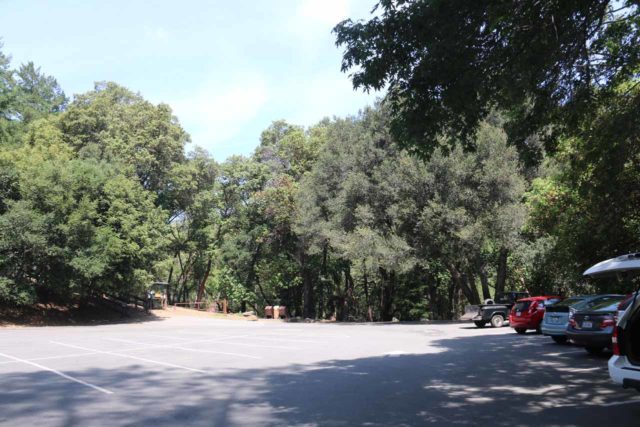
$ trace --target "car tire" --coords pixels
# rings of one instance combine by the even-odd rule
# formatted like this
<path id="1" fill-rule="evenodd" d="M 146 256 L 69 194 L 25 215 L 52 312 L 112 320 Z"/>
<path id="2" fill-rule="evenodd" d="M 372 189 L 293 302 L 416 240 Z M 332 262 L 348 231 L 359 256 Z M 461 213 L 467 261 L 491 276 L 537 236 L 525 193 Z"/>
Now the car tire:
<path id="1" fill-rule="evenodd" d="M 479 328 L 484 328 L 486 324 L 486 322 L 484 321 L 474 321 L 474 324 Z"/>
<path id="2" fill-rule="evenodd" d="M 604 349 L 604 347 L 600 346 L 586 346 L 585 349 L 589 354 L 594 355 L 600 355 Z"/>
<path id="3" fill-rule="evenodd" d="M 491 323 L 492 327 L 497 328 L 503 327 L 505 319 L 504 318 L 502 315 L 496 314 L 498 315 L 494 315 L 491 319 Z"/>
<path id="4" fill-rule="evenodd" d="M 558 344 L 566 344 L 568 340 L 569 339 L 565 336 L 552 336 L 553 341 Z"/>
<path id="5" fill-rule="evenodd" d="M 542 334 L 541 326 L 539 324 L 538 327 L 536 329 L 536 334 Z"/>
<path id="6" fill-rule="evenodd" d="M 526 328 L 514 328 L 516 332 L 516 333 L 521 334 L 521 335 L 526 333 Z"/>

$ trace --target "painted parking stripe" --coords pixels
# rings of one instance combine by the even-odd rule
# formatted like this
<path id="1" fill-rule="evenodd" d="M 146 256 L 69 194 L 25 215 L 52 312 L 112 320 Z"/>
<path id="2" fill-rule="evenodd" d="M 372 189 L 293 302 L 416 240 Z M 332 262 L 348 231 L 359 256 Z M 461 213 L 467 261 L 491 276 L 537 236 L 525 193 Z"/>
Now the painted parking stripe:
<path id="1" fill-rule="evenodd" d="M 26 360 L 15 357 L 4 353 L 0 353 L 0 356 L 19 362 L 29 365 L 33 366 L 42 370 L 48 371 L 60 376 L 66 379 L 80 384 L 106 394 L 113 394 L 113 392 L 111 391 L 71 376 L 57 370 L 47 367 L 43 365 Z"/>
<path id="2" fill-rule="evenodd" d="M 236 335 L 234 336 L 225 336 L 217 338 L 212 339 L 208 339 L 190 340 L 184 342 L 171 344 L 155 344 L 116 338 L 104 338 L 107 340 L 118 342 L 140 345 L 144 345 L 144 347 L 133 348 L 120 350 L 121 352 L 136 351 L 144 350 L 149 349 L 159 349 L 174 348 L 180 346 L 191 344 L 204 343 L 208 343 L 217 342 L 221 340 L 244 338 L 250 337 L 247 335 Z"/>
<path id="3" fill-rule="evenodd" d="M 253 356 L 241 353 L 226 352 L 214 350 L 209 350 L 205 351 L 200 349 L 193 349 L 184 347 L 182 346 L 187 345 L 193 343 L 190 341 L 185 343 L 173 344 L 161 348 L 174 349 L 179 349 L 185 351 L 200 352 L 204 352 L 212 354 L 228 355 L 233 356 L 255 359 L 263 359 L 257 356 Z M 133 344 L 146 344 L 138 342 L 129 340 L 112 338 L 105 338 L 108 340 Z M 143 347 L 132 349 L 126 349 L 121 351 L 129 351 L 149 349 L 155 349 L 154 345 L 150 343 L 149 347 Z"/>
<path id="4" fill-rule="evenodd" d="M 284 350 L 292 350 L 296 351 L 301 349 L 297 347 L 283 346 L 273 345 L 261 344 L 245 343 L 229 342 L 225 341 L 225 345 L 240 346 L 251 347 L 262 348 L 266 348 Z"/>
<path id="5" fill-rule="evenodd" d="M 310 340 L 286 339 L 285 339 L 278 337 L 264 337 L 252 336 L 249 338 L 254 339 L 266 341 L 275 341 L 275 340 L 287 342 L 300 343 L 310 343 L 321 344 L 325 342 Z"/>
<path id="6" fill-rule="evenodd" d="M 172 367 L 178 369 L 194 372 L 203 373 L 207 373 L 206 371 L 174 364 L 130 355 L 114 352 L 106 351 L 102 351 L 74 345 L 70 344 L 63 343 L 55 341 L 50 341 L 51 343 L 72 348 L 83 350 L 125 358 L 141 361 L 162 366 Z"/>
<path id="7" fill-rule="evenodd" d="M 213 350 L 199 349 L 195 349 L 184 347 L 171 347 L 173 348 L 185 351 L 212 354 L 227 355 L 236 357 L 240 357 L 254 359 L 262 359 L 262 357 L 244 354 L 240 353 L 224 352 Z"/>
<path id="8" fill-rule="evenodd" d="M 39 361 L 50 360 L 70 358 L 100 354 L 95 352 L 82 352 L 84 353 L 79 353 L 63 355 L 55 356 L 39 357 L 37 358 L 23 359 L 30 362 L 35 361 Z M 14 360 L 7 361 L 1 362 L 0 361 L 0 365 L 10 364 L 21 363 L 20 361 Z"/>

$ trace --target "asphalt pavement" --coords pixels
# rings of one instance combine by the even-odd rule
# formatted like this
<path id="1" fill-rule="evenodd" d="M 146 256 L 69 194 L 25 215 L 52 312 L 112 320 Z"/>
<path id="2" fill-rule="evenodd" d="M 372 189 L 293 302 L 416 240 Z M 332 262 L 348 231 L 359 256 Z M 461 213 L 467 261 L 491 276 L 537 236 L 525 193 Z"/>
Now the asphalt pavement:
<path id="1" fill-rule="evenodd" d="M 509 327 L 478 329 L 469 323 L 431 324 L 307 324 L 272 321 L 247 322 L 186 317 L 116 325 L 0 329 L 0 425 L 83 426 L 127 425 L 146 426 L 204 425 L 209 426 L 299 425 L 356 426 L 454 425 L 529 426 L 640 426 L 640 393 L 622 389 L 609 381 L 606 365 L 607 357 L 592 357 L 579 347 L 555 344 L 547 337 L 533 334 L 517 335 Z"/>

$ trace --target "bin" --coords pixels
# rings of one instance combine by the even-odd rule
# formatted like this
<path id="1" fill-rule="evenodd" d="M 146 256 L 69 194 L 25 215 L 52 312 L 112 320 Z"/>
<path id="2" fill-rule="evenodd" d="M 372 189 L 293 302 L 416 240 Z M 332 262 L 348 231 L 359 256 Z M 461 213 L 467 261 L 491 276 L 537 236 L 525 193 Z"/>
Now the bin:
<path id="1" fill-rule="evenodd" d="M 272 306 L 266 306 L 265 309 L 265 318 L 275 318 L 274 315 L 274 307 Z"/>

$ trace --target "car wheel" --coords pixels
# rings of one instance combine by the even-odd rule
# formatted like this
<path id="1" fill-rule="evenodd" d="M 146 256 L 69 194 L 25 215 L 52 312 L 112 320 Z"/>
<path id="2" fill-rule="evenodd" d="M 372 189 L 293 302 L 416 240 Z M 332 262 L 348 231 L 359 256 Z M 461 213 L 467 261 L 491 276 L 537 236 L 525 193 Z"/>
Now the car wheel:
<path id="1" fill-rule="evenodd" d="M 536 329 L 536 334 L 541 334 L 542 332 L 541 327 L 539 324 L 538 327 Z"/>
<path id="2" fill-rule="evenodd" d="M 553 341 L 558 344 L 566 344 L 568 340 L 569 339 L 565 336 L 552 336 Z"/>
<path id="3" fill-rule="evenodd" d="M 605 347 L 597 346 L 586 346 L 585 348 L 588 353 L 592 355 L 597 355 L 601 354 L 604 348 Z"/>
<path id="4" fill-rule="evenodd" d="M 475 325 L 479 328 L 484 328 L 486 324 L 486 322 L 482 321 L 474 321 Z"/>
<path id="5" fill-rule="evenodd" d="M 521 334 L 525 334 L 526 332 L 526 328 L 514 328 L 516 332 L 516 333 Z"/>
<path id="6" fill-rule="evenodd" d="M 491 319 L 491 323 L 492 327 L 497 328 L 499 328 L 503 326 L 504 324 L 504 317 L 501 315 L 494 315 Z"/>

